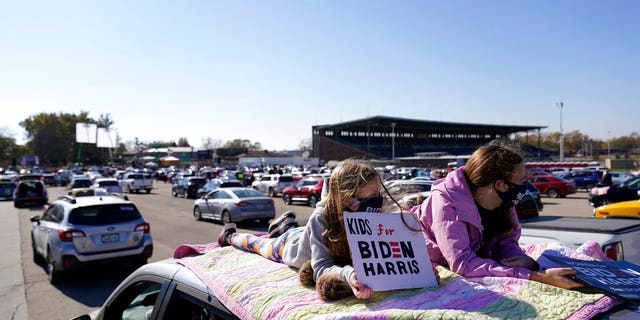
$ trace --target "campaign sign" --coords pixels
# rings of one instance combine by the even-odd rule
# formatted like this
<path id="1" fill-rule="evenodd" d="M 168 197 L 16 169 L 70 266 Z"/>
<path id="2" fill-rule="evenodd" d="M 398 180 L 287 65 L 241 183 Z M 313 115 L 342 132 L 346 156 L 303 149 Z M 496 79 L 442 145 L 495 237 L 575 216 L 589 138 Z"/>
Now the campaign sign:
<path id="1" fill-rule="evenodd" d="M 614 296 L 630 300 L 640 300 L 640 266 L 631 263 L 626 261 L 593 261 L 581 260 L 544 254 L 546 258 L 562 266 L 573 268 L 576 272 L 576 278 L 580 281 Z"/>
<path id="2" fill-rule="evenodd" d="M 437 281 L 428 254 L 424 237 L 421 231 L 412 231 L 407 225 L 416 230 L 420 230 L 421 226 L 415 217 L 408 213 L 404 213 L 404 223 L 400 213 L 345 212 L 344 218 L 345 228 L 357 279 L 375 291 L 429 287 L 437 286 Z"/>

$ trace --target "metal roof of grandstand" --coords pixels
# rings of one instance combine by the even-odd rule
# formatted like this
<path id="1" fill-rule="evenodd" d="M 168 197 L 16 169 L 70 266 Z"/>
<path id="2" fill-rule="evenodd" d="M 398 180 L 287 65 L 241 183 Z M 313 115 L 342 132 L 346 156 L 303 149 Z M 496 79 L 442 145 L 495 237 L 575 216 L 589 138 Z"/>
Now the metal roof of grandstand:
<path id="1" fill-rule="evenodd" d="M 320 128 L 324 129 L 334 127 L 382 127 L 391 127 L 394 122 L 396 128 L 413 128 L 427 126 L 432 130 L 440 128 L 445 129 L 449 129 L 454 126 L 461 131 L 468 129 L 475 131 L 479 129 L 486 129 L 495 131 L 514 132 L 527 131 L 547 128 L 547 126 L 533 126 L 511 125 L 478 124 L 470 123 L 444 122 L 440 121 L 420 120 L 404 118 L 383 116 L 378 115 L 366 118 L 358 119 L 334 124 L 313 126 L 316 128 Z"/>

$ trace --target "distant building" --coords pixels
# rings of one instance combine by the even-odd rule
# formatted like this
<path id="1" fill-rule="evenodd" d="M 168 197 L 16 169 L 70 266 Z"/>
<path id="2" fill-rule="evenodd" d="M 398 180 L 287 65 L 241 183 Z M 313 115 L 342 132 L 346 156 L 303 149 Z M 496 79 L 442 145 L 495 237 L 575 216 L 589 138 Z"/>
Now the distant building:
<path id="1" fill-rule="evenodd" d="M 424 153 L 451 155 L 448 160 L 457 158 L 461 155 L 469 155 L 480 146 L 498 138 L 505 138 L 512 134 L 537 130 L 538 132 L 546 126 L 495 125 L 445 122 L 420 120 L 380 116 L 366 118 L 329 125 L 317 125 L 312 127 L 312 157 L 316 157 L 323 161 L 340 160 L 351 158 L 394 160 L 399 160 L 403 158 L 419 158 L 419 154 Z"/>

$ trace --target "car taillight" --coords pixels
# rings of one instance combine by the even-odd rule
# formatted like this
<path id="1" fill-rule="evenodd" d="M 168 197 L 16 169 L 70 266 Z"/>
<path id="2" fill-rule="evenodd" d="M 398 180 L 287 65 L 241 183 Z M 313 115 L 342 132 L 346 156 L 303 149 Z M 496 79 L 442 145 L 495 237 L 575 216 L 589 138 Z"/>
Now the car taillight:
<path id="1" fill-rule="evenodd" d="M 74 238 L 79 237 L 86 237 L 85 233 L 83 232 L 84 231 L 71 229 L 72 230 L 62 230 L 58 231 L 58 234 L 61 241 L 66 242 L 72 242 Z"/>
<path id="2" fill-rule="evenodd" d="M 146 234 L 150 233 L 150 225 L 147 223 L 142 223 L 135 226 L 134 231 L 143 231 L 145 235 Z"/>
<path id="3" fill-rule="evenodd" d="M 238 201 L 240 202 L 236 202 L 235 204 L 240 207 L 246 207 L 250 205 L 250 203 L 242 201 Z"/>
<path id="4" fill-rule="evenodd" d="M 623 250 L 621 242 L 614 242 L 616 243 L 611 243 L 604 246 L 603 245 L 603 250 L 606 256 L 614 260 L 623 260 L 624 258 Z"/>

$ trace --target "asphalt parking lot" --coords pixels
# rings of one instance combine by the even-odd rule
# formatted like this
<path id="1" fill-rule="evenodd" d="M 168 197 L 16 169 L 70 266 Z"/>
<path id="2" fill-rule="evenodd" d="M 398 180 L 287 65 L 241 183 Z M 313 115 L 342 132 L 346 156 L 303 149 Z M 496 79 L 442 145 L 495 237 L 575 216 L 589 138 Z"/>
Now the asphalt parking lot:
<path id="1" fill-rule="evenodd" d="M 0 261 L 0 265 L 2 269 L 0 291 L 1 296 L 0 311 L 5 319 L 68 319 L 88 312 L 100 306 L 112 291 L 131 271 L 126 268 L 109 266 L 75 272 L 67 283 L 52 285 L 48 282 L 44 266 L 33 261 L 29 232 L 30 228 L 29 216 L 40 214 L 40 208 L 14 209 L 12 201 L 0 201 L 0 211 L 7 214 L 0 230 L 0 242 L 5 253 Z M 170 195 L 170 184 L 156 183 L 151 194 L 134 194 L 128 195 L 151 225 L 151 231 L 154 241 L 154 253 L 149 262 L 156 261 L 170 257 L 177 246 L 186 243 L 198 244 L 215 241 L 222 227 L 219 222 L 205 221 L 195 221 L 191 213 L 193 201 L 180 198 L 175 198 Z M 564 198 L 553 199 L 543 196 L 544 208 L 540 215 L 554 215 L 591 217 L 592 208 L 587 203 L 587 192 L 582 191 Z M 277 216 L 290 209 L 297 213 L 299 224 L 305 224 L 313 209 L 303 204 L 285 205 L 280 197 L 275 198 Z M 248 223 L 239 225 L 240 232 L 266 232 L 266 226 Z M 50 202 L 66 190 L 60 187 L 50 189 Z"/>

